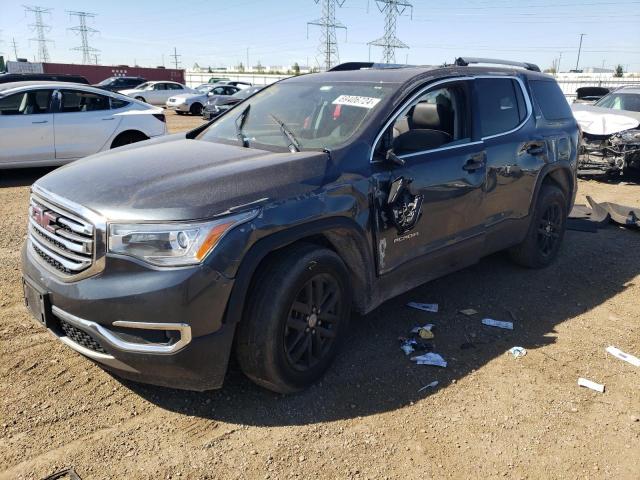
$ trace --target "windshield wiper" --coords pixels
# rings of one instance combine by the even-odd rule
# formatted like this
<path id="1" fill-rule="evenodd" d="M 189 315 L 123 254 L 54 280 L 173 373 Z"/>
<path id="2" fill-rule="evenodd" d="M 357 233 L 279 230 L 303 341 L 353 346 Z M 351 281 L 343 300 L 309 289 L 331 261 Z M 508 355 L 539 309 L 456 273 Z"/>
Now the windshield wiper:
<path id="1" fill-rule="evenodd" d="M 299 143 L 292 131 L 286 126 L 287 125 L 274 115 L 270 114 L 273 120 L 279 125 L 282 132 L 290 143 L 287 147 L 293 152 L 300 152 L 301 148 Z"/>
<path id="2" fill-rule="evenodd" d="M 236 135 L 238 139 L 241 143 L 244 148 L 249 148 L 249 141 L 245 136 L 243 132 L 243 128 L 247 118 L 250 110 L 251 104 L 248 104 L 239 115 L 236 119 L 235 123 L 236 127 Z"/>

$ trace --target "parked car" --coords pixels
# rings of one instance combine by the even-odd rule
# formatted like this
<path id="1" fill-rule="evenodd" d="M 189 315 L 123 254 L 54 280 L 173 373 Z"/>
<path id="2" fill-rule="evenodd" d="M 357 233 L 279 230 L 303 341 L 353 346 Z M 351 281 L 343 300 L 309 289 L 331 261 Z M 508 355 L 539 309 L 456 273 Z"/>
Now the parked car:
<path id="1" fill-rule="evenodd" d="M 230 79 L 226 77 L 210 77 L 210 80 L 209 78 L 208 83 L 218 83 L 224 81 L 229 81 Z"/>
<path id="2" fill-rule="evenodd" d="M 121 77 L 117 76 L 107 78 L 95 85 L 94 87 L 110 91 L 120 91 L 126 89 L 133 89 L 138 86 L 148 81 L 142 77 L 123 76 Z"/>
<path id="3" fill-rule="evenodd" d="M 216 82 L 216 83 L 234 86 L 236 86 L 242 89 L 251 87 L 253 85 L 249 82 L 239 81 L 219 81 L 221 82 Z"/>
<path id="4" fill-rule="evenodd" d="M 218 116 L 263 88 L 259 86 L 255 86 L 243 89 L 242 89 L 230 96 L 226 95 L 216 95 L 209 97 L 202 111 L 203 119 L 210 120 Z"/>
<path id="5" fill-rule="evenodd" d="M 202 390 L 221 387 L 232 350 L 240 367 L 253 381 L 276 392 L 293 392 L 309 386 L 325 373 L 345 339 L 351 311 L 367 313 L 388 299 L 435 278 L 477 262 L 482 256 L 508 248 L 516 263 L 535 268 L 547 266 L 557 258 L 576 191 L 577 124 L 556 81 L 531 64 L 500 67 L 465 66 L 477 60 L 461 59 L 455 66 L 342 70 L 289 78 L 266 87 L 223 116 L 196 129 L 97 155 L 41 177 L 32 187 L 28 237 L 21 253 L 26 301 L 35 318 L 70 347 L 122 377 L 175 388 Z"/>
<path id="6" fill-rule="evenodd" d="M 591 86 L 579 87 L 581 88 L 576 89 L 576 98 L 573 103 L 592 104 L 598 100 L 609 93 L 610 89 L 605 87 Z"/>
<path id="7" fill-rule="evenodd" d="M 119 93 L 135 98 L 137 100 L 154 105 L 160 105 L 164 106 L 170 97 L 178 94 L 187 93 L 194 93 L 196 91 L 177 82 L 163 81 L 152 81 L 141 84 L 132 89 L 128 89 L 120 90 Z"/>
<path id="8" fill-rule="evenodd" d="M 7 73 L 3 74 L 0 74 L 0 84 L 27 81 L 51 81 L 75 83 L 88 85 L 89 81 L 84 77 L 79 75 L 63 74 L 28 73 Z"/>
<path id="9" fill-rule="evenodd" d="M 195 93 L 188 93 L 176 95 L 169 98 L 166 103 L 166 108 L 174 111 L 178 114 L 190 113 L 194 115 L 202 115 L 203 105 L 206 103 L 209 96 L 218 96 L 227 97 L 234 94 L 240 90 L 238 87 L 228 85 L 208 84 L 208 85 L 197 88 Z"/>
<path id="10" fill-rule="evenodd" d="M 166 134 L 166 125 L 162 110 L 124 96 L 87 86 L 62 82 L 14 82 L 0 85 L 0 169 L 7 168 L 59 165 L 102 151 Z"/>
<path id="11" fill-rule="evenodd" d="M 603 97 L 592 105 L 574 103 L 572 107 L 573 113 L 580 126 L 582 134 L 581 144 L 578 161 L 578 171 L 580 175 L 589 176 L 617 176 L 625 174 L 629 170 L 640 170 L 640 86 L 626 86 L 617 89 Z"/>

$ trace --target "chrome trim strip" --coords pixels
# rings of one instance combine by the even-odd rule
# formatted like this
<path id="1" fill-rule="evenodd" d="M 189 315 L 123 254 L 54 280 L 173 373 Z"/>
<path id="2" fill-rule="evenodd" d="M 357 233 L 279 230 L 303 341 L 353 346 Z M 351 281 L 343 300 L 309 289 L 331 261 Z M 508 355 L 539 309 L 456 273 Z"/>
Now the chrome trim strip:
<path id="1" fill-rule="evenodd" d="M 89 255 L 93 255 L 91 251 L 86 251 L 87 249 L 92 247 L 92 240 L 86 239 L 87 241 L 82 244 L 78 244 L 64 238 L 59 238 L 62 236 L 55 235 L 38 225 L 33 218 L 29 218 L 30 227 L 34 228 L 44 236 L 46 240 L 50 240 L 64 245 L 69 251 L 64 253 L 66 256 L 68 252 L 69 257 L 73 259 L 74 253 Z M 83 259 L 91 260 L 91 258 L 84 257 Z M 60 248 L 52 244 L 52 248 L 55 247 L 59 249 Z"/>
<path id="2" fill-rule="evenodd" d="M 93 360 L 110 367 L 121 370 L 133 372 L 138 372 L 137 370 L 116 359 L 113 356 L 92 351 L 76 343 L 67 336 L 58 336 L 54 334 L 54 335 L 67 346 L 77 352 Z"/>
<path id="3" fill-rule="evenodd" d="M 52 313 L 79 328 L 86 329 L 115 348 L 122 351 L 134 353 L 161 354 L 171 354 L 177 352 L 192 341 L 191 328 L 188 324 L 180 323 L 156 323 L 121 321 L 117 321 L 112 324 L 115 326 L 130 328 L 137 328 L 142 329 L 180 331 L 180 338 L 176 343 L 169 345 L 140 344 L 125 341 L 119 338 L 105 327 L 95 322 L 80 318 L 65 311 L 56 306 L 52 306 Z"/>
<path id="4" fill-rule="evenodd" d="M 62 257 L 37 240 L 34 236 L 30 236 L 29 240 L 35 247 L 41 249 L 46 254 L 56 261 L 62 264 L 66 268 L 70 270 L 79 270 L 87 266 L 82 263 L 74 263 L 70 261 L 66 257 Z M 45 261 L 37 254 L 36 258 L 39 258 L 41 262 Z M 90 264 L 90 259 L 86 259 L 86 264 Z M 59 276 L 62 273 L 56 270 L 55 270 Z"/>
<path id="5" fill-rule="evenodd" d="M 531 100 L 523 82 L 521 78 L 512 75 L 508 76 L 475 75 L 466 77 L 457 77 L 445 79 L 432 83 L 420 90 L 401 105 L 391 118 L 387 121 L 374 140 L 370 155 L 369 162 L 372 164 L 383 163 L 380 161 L 373 161 L 373 155 L 377 144 L 383 134 L 387 129 L 397 118 L 404 109 L 417 98 L 425 92 L 433 87 L 446 83 L 460 81 L 467 81 L 486 78 L 493 79 L 512 79 L 517 81 L 520 86 L 525 102 L 527 109 L 527 116 L 518 126 L 511 130 L 485 137 L 482 137 L 480 141 L 473 142 L 445 147 L 441 147 L 403 155 L 399 155 L 400 158 L 405 158 L 422 154 L 441 151 L 481 143 L 485 140 L 494 138 L 512 133 L 522 128 L 528 122 L 532 115 L 533 111 Z"/>

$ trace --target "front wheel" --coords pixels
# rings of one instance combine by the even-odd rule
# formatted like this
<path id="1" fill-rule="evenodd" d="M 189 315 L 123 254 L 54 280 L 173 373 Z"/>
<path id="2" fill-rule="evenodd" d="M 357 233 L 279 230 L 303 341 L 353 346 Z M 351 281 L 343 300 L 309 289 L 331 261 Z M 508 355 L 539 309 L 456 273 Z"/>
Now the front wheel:
<path id="1" fill-rule="evenodd" d="M 555 260 L 559 252 L 566 229 L 567 209 L 567 201 L 561 189 L 551 184 L 545 184 L 541 188 L 528 232 L 526 237 L 522 243 L 510 249 L 510 254 L 515 263 L 531 268 L 542 268 L 547 266 Z"/>
<path id="2" fill-rule="evenodd" d="M 243 372 L 255 382 L 264 387 L 280 393 L 292 393 L 308 387 L 318 380 L 330 366 L 337 353 L 347 328 L 351 304 L 351 293 L 348 281 L 349 274 L 343 262 L 333 251 L 310 244 L 299 244 L 273 256 L 256 276 L 252 295 L 248 302 L 247 309 L 238 330 L 236 342 L 236 353 Z"/>
<path id="3" fill-rule="evenodd" d="M 139 101 L 144 102 L 146 103 L 146 99 L 145 101 L 144 97 L 140 96 L 136 96 L 135 99 Z"/>
<path id="4" fill-rule="evenodd" d="M 190 114 L 195 115 L 201 115 L 202 113 L 203 106 L 199 103 L 198 104 L 197 102 L 190 106 Z"/>

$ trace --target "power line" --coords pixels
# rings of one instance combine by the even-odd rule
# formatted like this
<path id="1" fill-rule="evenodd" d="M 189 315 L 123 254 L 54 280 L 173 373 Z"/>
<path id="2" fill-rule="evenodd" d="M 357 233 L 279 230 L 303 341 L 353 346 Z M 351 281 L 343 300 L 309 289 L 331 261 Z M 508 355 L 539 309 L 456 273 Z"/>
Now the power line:
<path id="1" fill-rule="evenodd" d="M 321 27 L 321 39 L 319 47 L 319 55 L 324 57 L 324 66 L 326 70 L 339 63 L 339 54 L 336 33 L 336 29 L 344 29 L 346 33 L 347 27 L 340 22 L 336 21 L 335 14 L 336 5 L 340 7 L 344 6 L 345 0 L 314 0 L 316 4 L 322 2 L 322 16 L 320 19 L 307 23 L 307 37 L 308 35 L 308 26 L 312 25 Z"/>
<path id="2" fill-rule="evenodd" d="M 28 26 L 36 32 L 36 38 L 30 38 L 29 41 L 36 41 L 38 44 L 38 58 L 40 62 L 49 62 L 50 59 L 47 44 L 50 40 L 45 37 L 45 32 L 49 32 L 52 28 L 50 26 L 45 24 L 43 20 L 43 13 L 49 13 L 53 10 L 49 8 L 44 8 L 37 6 L 28 6 L 24 5 L 25 13 L 33 13 L 35 18 L 35 23 Z"/>
<path id="3" fill-rule="evenodd" d="M 381 13 L 385 13 L 385 29 L 384 36 L 368 43 L 371 46 L 378 46 L 383 47 L 383 52 L 382 63 L 395 63 L 395 49 L 400 48 L 409 48 L 409 46 L 397 38 L 396 33 L 397 17 L 402 15 L 407 9 L 411 9 L 411 16 L 413 13 L 413 5 L 407 1 L 399 0 L 376 0 L 376 4 Z"/>
<path id="4" fill-rule="evenodd" d="M 174 59 L 173 62 L 176 70 L 177 69 L 179 68 L 179 64 L 181 63 L 179 59 L 182 55 L 177 54 L 177 50 L 175 46 L 174 48 L 174 52 L 172 55 L 168 55 Z"/>
<path id="5" fill-rule="evenodd" d="M 79 25 L 67 29 L 80 35 L 81 42 L 80 46 L 71 48 L 71 50 L 82 52 L 82 64 L 93 64 L 92 59 L 100 50 L 90 46 L 89 47 L 88 36 L 96 33 L 99 31 L 87 26 L 86 18 L 94 18 L 97 14 L 81 11 L 66 11 L 71 17 L 75 16 L 78 17 Z M 97 56 L 96 58 L 96 64 L 97 62 Z"/>

